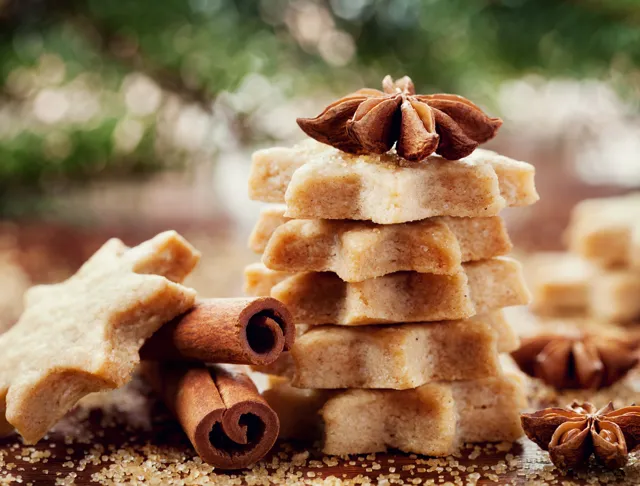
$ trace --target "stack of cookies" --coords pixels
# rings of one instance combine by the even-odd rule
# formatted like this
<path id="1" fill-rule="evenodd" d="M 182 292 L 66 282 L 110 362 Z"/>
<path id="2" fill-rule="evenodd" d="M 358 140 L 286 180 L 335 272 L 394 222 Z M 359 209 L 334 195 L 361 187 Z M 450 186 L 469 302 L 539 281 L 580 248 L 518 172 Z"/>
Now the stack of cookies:
<path id="1" fill-rule="evenodd" d="M 627 196 L 584 200 L 574 208 L 566 235 L 570 252 L 542 253 L 532 256 L 527 263 L 527 272 L 534 292 L 533 308 L 536 313 L 546 316 L 570 316 L 592 317 L 596 320 L 605 323 L 627 324 L 637 322 L 640 317 L 640 215 L 640 194 L 634 193 Z"/>
<path id="2" fill-rule="evenodd" d="M 389 447 L 429 455 L 448 455 L 463 443 L 512 440 L 521 435 L 519 412 L 526 404 L 519 373 L 502 369 L 500 355 L 517 349 L 518 341 L 500 309 L 528 303 L 529 297 L 519 263 L 505 256 L 512 246 L 499 211 L 508 206 L 526 206 L 537 201 L 533 166 L 480 149 L 452 161 L 434 153 L 412 161 L 399 155 L 410 143 L 382 153 L 348 153 L 349 147 L 309 140 L 295 147 L 265 149 L 254 153 L 249 186 L 252 199 L 275 204 L 264 209 L 250 239 L 251 248 L 262 255 L 262 262 L 246 268 L 246 293 L 276 297 L 292 311 L 299 335 L 287 359 L 268 371 L 279 374 L 264 395 L 281 418 L 281 434 L 287 438 L 322 439 L 322 450 L 328 454 L 350 454 L 382 451 Z"/>

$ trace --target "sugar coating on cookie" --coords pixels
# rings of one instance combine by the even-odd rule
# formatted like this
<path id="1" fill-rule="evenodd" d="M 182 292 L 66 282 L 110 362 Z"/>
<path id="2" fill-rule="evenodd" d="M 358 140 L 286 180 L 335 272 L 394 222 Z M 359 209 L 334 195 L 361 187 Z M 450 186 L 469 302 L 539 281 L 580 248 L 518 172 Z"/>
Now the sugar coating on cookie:
<path id="1" fill-rule="evenodd" d="M 138 350 L 144 340 L 165 323 L 194 306 L 196 292 L 180 284 L 198 262 L 200 255 L 190 244 L 174 231 L 168 231 L 130 249 L 117 239 L 110 240 L 101 248 L 68 280 L 58 284 L 32 287 L 25 295 L 25 310 L 17 324 L 0 337 L 0 434 L 10 433 L 14 428 L 22 435 L 26 443 L 35 443 L 82 397 L 93 392 L 120 387 L 129 381 L 134 368 L 139 362 Z"/>
<path id="2" fill-rule="evenodd" d="M 382 224 L 393 224 L 439 216 L 474 217 L 493 216 L 506 207 L 531 205 L 539 199 L 534 182 L 535 169 L 531 165 L 479 148 L 463 159 L 452 162 L 434 154 L 419 162 L 409 162 L 392 153 L 377 155 L 352 155 L 314 141 L 308 141 L 291 148 L 272 148 L 254 152 L 248 192 L 253 200 L 287 204 L 286 216 L 304 219 L 343 219 L 368 220 Z"/>

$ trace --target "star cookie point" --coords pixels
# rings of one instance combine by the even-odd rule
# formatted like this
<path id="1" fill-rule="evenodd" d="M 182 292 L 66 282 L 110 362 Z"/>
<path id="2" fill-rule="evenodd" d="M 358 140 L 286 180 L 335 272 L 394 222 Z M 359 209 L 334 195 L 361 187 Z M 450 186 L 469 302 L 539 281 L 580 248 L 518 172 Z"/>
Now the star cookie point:
<path id="1" fill-rule="evenodd" d="M 18 323 L 0 338 L 0 349 L 4 358 L 0 370 L 0 434 L 5 434 L 15 428 L 28 443 L 35 443 L 82 397 L 91 392 L 119 387 L 126 383 L 139 360 L 138 351 L 141 343 L 166 322 L 190 309 L 195 304 L 196 292 L 179 284 L 198 263 L 199 254 L 187 241 L 175 232 L 169 230 L 131 249 L 116 239 L 108 240 L 70 279 L 57 284 L 35 286 L 25 296 L 26 308 Z"/>

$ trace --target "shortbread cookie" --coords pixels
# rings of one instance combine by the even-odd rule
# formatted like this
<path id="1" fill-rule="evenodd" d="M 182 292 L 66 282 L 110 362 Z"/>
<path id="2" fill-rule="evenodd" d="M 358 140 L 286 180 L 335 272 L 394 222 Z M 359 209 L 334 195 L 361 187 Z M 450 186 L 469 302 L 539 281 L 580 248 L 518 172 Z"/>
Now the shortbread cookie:
<path id="1" fill-rule="evenodd" d="M 322 437 L 322 420 L 318 413 L 329 397 L 342 393 L 338 391 L 313 389 L 302 389 L 292 387 L 288 379 L 283 377 L 270 375 L 268 379 L 268 388 L 261 393 L 280 418 L 280 427 L 279 438 L 301 440 L 312 442 Z"/>
<path id="2" fill-rule="evenodd" d="M 501 310 L 480 316 L 475 316 L 467 320 L 355 327 L 341 326 L 296 326 L 298 333 L 295 345 L 299 371 L 296 378 L 296 366 L 291 352 L 285 352 L 274 362 L 267 366 L 251 366 L 256 371 L 272 375 L 283 376 L 295 382 L 296 386 L 307 388 L 335 388 L 354 387 L 373 388 L 386 387 L 396 389 L 419 386 L 427 381 L 442 380 L 467 380 L 496 374 L 494 363 L 499 362 L 496 353 L 507 353 L 519 348 L 519 339 L 510 323 L 505 318 Z M 373 373 L 385 374 L 387 385 L 375 386 L 371 383 L 381 383 L 382 378 Z M 323 370 L 329 367 L 338 369 L 338 373 L 327 375 Z M 433 377 L 420 382 L 415 377 L 424 376 L 431 372 Z M 450 363 L 454 360 L 465 360 L 464 364 L 456 363 L 454 369 Z M 412 386 L 403 386 L 412 380 L 416 382 Z M 329 352 L 336 359 L 326 359 Z M 340 385 L 348 379 L 350 384 Z"/>
<path id="3" fill-rule="evenodd" d="M 632 322 L 640 319 L 640 273 L 630 270 L 604 270 L 594 266 L 574 255 L 566 253 L 535 254 L 526 265 L 529 269 L 527 273 L 531 275 L 531 287 L 534 295 L 533 307 L 536 312 L 546 315 L 580 314 L 607 321 L 623 323 Z"/>
<path id="4" fill-rule="evenodd" d="M 459 161 L 448 161 L 435 154 L 420 162 L 409 162 L 392 153 L 380 155 L 351 155 L 311 140 L 292 148 L 274 148 L 254 152 L 249 184 L 250 198 L 266 202 L 287 203 L 287 216 L 304 219 L 345 219 L 368 220 L 382 224 L 388 224 L 419 220 L 436 216 L 477 217 L 493 216 L 506 206 L 526 206 L 534 203 L 538 198 L 534 183 L 534 167 L 480 148 Z"/>
<path id="5" fill-rule="evenodd" d="M 270 295 L 284 303 L 291 310 L 295 322 L 313 325 L 326 324 L 357 325 L 465 319 L 474 315 L 509 306 L 528 304 L 529 294 L 525 285 L 520 264 L 511 258 L 499 257 L 493 259 L 463 264 L 463 271 L 450 275 L 425 274 L 413 272 L 400 272 L 361 282 L 351 283 L 343 282 L 336 274 L 327 272 L 321 273 L 310 272 L 294 274 L 269 270 L 261 264 L 249 265 L 245 271 L 245 292 L 251 295 Z"/>
<path id="6" fill-rule="evenodd" d="M 548 315 L 566 315 L 583 313 L 587 310 L 589 299 L 589 289 L 588 282 L 595 276 L 596 270 L 594 266 L 579 257 L 569 253 L 559 252 L 545 252 L 532 255 L 526 259 L 525 272 L 533 297 L 532 302 L 532 308 L 538 313 Z"/>
<path id="7" fill-rule="evenodd" d="M 522 436 L 519 413 L 526 405 L 521 374 L 510 374 L 470 381 L 429 383 L 409 390 L 374 390 L 360 389 L 337 392 L 325 390 L 301 390 L 290 387 L 283 379 L 275 379 L 272 388 L 264 392 L 265 398 L 278 414 L 281 422 L 281 434 L 282 438 L 307 440 L 319 437 L 319 431 L 323 430 L 322 449 L 324 453 L 337 455 L 381 452 L 389 448 L 432 456 L 442 456 L 454 453 L 463 442 L 475 442 L 512 441 Z"/>
<path id="8" fill-rule="evenodd" d="M 566 232 L 570 250 L 586 259 L 604 267 L 610 267 L 619 266 L 640 269 L 640 193 L 633 193 L 626 196 L 585 200 L 581 202 L 573 209 L 570 222 Z"/>
<path id="9" fill-rule="evenodd" d="M 18 263 L 16 257 L 15 252 L 10 249 L 3 248 L 3 242 L 0 238 L 0 282 L 4 282 L 0 299 L 0 334 L 12 326 L 18 319 L 22 311 L 23 304 L 22 299 L 24 293 L 31 285 L 31 281 L 29 276 Z"/>
<path id="10" fill-rule="evenodd" d="M 476 316 L 467 320 L 429 323 L 353 327 L 339 326 L 315 326 L 297 340 L 291 351 L 294 363 L 293 385 L 302 388 L 377 388 L 400 389 L 414 388 L 433 381 L 446 381 L 469 380 L 497 375 L 500 371 L 498 352 L 510 352 L 518 348 L 518 339 L 500 311 L 492 314 Z"/>
<path id="11" fill-rule="evenodd" d="M 385 275 L 393 272 L 414 270 L 421 273 L 450 274 L 458 272 L 462 262 L 481 260 L 506 254 L 512 249 L 504 222 L 501 217 L 469 218 L 458 218 L 444 217 L 393 225 L 378 225 L 374 223 L 344 220 L 290 220 L 284 216 L 285 206 L 278 205 L 264 209 L 250 239 L 250 248 L 260 252 L 264 251 L 262 262 L 270 269 L 292 272 L 309 271 L 333 271 L 344 281 L 356 282 Z"/>
<path id="12" fill-rule="evenodd" d="M 81 398 L 89 393 L 119 387 L 129 381 L 132 371 L 139 361 L 138 350 L 143 341 L 165 323 L 194 306 L 196 292 L 179 284 L 191 271 L 199 259 L 199 253 L 174 231 L 161 234 L 137 247 L 128 248 L 118 239 L 110 240 L 80 268 L 74 276 L 59 284 L 33 287 L 25 295 L 25 311 L 16 325 L 0 337 L 0 433 L 8 433 L 15 427 L 27 443 L 36 443 Z"/>

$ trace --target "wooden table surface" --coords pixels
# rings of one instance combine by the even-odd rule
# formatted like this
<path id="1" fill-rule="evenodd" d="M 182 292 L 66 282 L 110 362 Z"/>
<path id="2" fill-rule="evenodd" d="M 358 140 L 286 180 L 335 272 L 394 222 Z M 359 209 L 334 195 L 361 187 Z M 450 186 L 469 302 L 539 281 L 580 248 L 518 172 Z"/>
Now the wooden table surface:
<path id="1" fill-rule="evenodd" d="M 614 472 L 606 471 L 593 464 L 578 474 L 561 474 L 549 461 L 547 455 L 526 439 L 511 444 L 497 444 L 465 448 L 458 457 L 432 458 L 396 452 L 343 458 L 321 455 L 305 444 L 279 444 L 272 453 L 252 469 L 225 475 L 200 462 L 179 426 L 162 406 L 149 396 L 143 385 L 135 382 L 126 388 L 112 393 L 88 397 L 43 440 L 35 446 L 25 447 L 17 436 L 0 440 L 0 484 L 66 485 L 79 484 L 369 484 L 381 485 L 402 484 L 560 484 L 564 485 L 609 484 L 640 484 L 640 463 L 633 455 L 625 468 Z"/>

